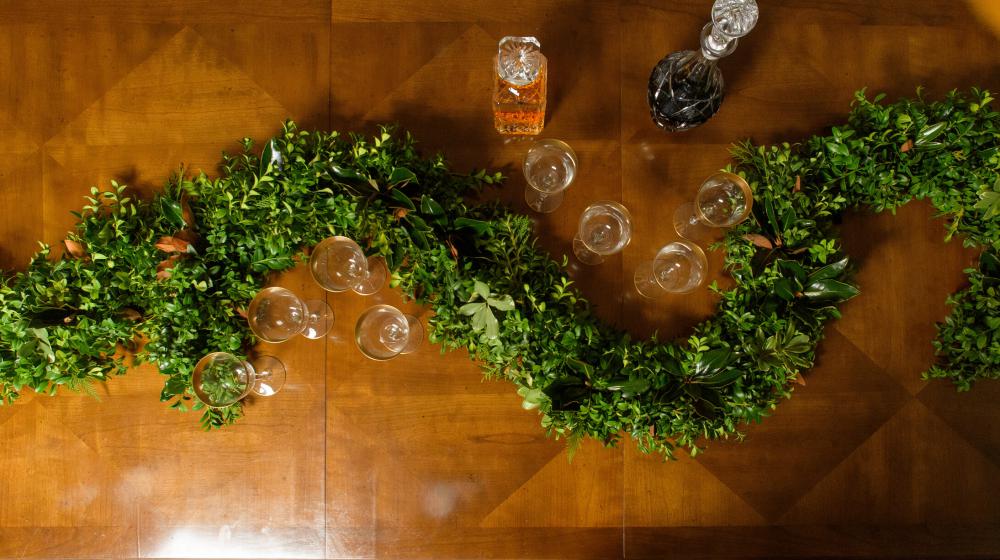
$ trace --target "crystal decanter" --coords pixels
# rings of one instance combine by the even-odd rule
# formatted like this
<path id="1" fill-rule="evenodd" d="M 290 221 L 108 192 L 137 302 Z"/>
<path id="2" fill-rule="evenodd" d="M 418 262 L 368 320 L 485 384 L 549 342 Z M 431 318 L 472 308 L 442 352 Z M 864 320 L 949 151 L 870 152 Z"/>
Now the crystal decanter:
<path id="1" fill-rule="evenodd" d="M 538 135 L 544 126 L 546 100 L 547 60 L 540 50 L 540 43 L 535 37 L 515 37 L 507 36 L 500 41 L 495 64 L 495 83 L 493 101 L 494 120 L 497 131 L 505 135 Z"/>
<path id="2" fill-rule="evenodd" d="M 657 125 L 668 132 L 688 130 L 704 123 L 717 112 L 724 98 L 724 84 L 722 74 L 717 65 L 719 59 L 729 55 L 735 50 L 739 38 L 749 33 L 757 22 L 759 11 L 755 0 L 716 0 L 712 9 L 712 21 L 704 26 L 701 33 L 701 47 L 699 51 L 688 50 L 673 52 L 662 59 L 652 71 L 648 89 L 648 100 L 653 120 Z"/>

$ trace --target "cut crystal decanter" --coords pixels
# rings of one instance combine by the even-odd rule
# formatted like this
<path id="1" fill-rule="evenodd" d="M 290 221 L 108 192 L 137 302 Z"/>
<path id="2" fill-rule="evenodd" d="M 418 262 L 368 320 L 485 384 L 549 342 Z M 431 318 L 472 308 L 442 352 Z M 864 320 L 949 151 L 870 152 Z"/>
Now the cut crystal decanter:
<path id="1" fill-rule="evenodd" d="M 739 38 L 749 33 L 757 22 L 759 11 L 755 0 L 715 0 L 712 11 L 712 21 L 704 26 L 701 33 L 701 47 L 699 51 L 688 50 L 673 52 L 662 59 L 653 70 L 649 81 L 648 98 L 653 120 L 657 125 L 668 132 L 688 130 L 704 123 L 717 112 L 724 98 L 724 84 L 722 74 L 717 65 L 718 59 L 728 56 L 735 50 Z"/>
<path id="2" fill-rule="evenodd" d="M 546 104 L 547 62 L 546 57 L 541 53 L 539 41 L 533 37 L 515 37 L 507 36 L 500 41 L 495 62 L 495 83 L 493 101 L 493 109 L 497 131 L 505 135 L 538 135 L 544 126 Z"/>

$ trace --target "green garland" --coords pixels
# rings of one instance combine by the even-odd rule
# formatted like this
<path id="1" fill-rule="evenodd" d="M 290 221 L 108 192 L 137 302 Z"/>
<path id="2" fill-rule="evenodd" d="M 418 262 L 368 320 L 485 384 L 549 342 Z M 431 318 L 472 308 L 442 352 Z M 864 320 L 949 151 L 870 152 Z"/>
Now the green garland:
<path id="1" fill-rule="evenodd" d="M 1000 114 L 989 109 L 989 93 L 973 89 L 968 95 L 952 93 L 943 101 L 905 100 L 886 106 L 859 93 L 848 124 L 796 146 L 735 147 L 736 171 L 746 177 L 755 192 L 754 217 L 728 233 L 723 245 L 735 288 L 721 292 L 718 313 L 682 342 L 635 341 L 597 320 L 560 265 L 537 247 L 531 220 L 492 203 L 471 205 L 464 198 L 503 178 L 483 171 L 465 175 L 450 173 L 441 157 L 420 158 L 410 137 L 385 130 L 373 139 L 298 130 L 292 122 L 257 155 L 246 138 L 241 155 L 224 155 L 220 178 L 179 174 L 151 201 L 133 201 L 122 186 L 93 194 L 61 258 L 53 259 L 45 246 L 24 272 L 0 280 L 0 401 L 10 403 L 24 387 L 51 393 L 60 385 L 81 389 L 126 371 L 124 355 L 155 362 L 167 379 L 160 398 L 176 409 L 201 408 L 205 428 L 227 425 L 243 414 L 240 406 L 208 410 L 193 398 L 189 379 L 194 363 L 209 351 L 247 352 L 254 341 L 240 313 L 271 272 L 292 268 L 308 248 L 330 234 L 353 236 L 389 262 L 395 287 L 434 309 L 429 337 L 447 349 L 466 348 L 489 376 L 513 381 L 527 408 L 539 408 L 548 433 L 569 438 L 573 449 L 585 435 L 613 444 L 627 431 L 643 450 L 671 455 L 677 445 L 697 453 L 696 440 L 738 435 L 741 424 L 760 421 L 791 389 L 799 374 L 810 367 L 826 321 L 839 316 L 836 304 L 859 293 L 847 280 L 849 263 L 837 240 L 834 223 L 845 209 L 860 205 L 890 211 L 914 198 L 928 198 L 950 221 L 948 236 L 961 233 L 965 243 L 985 247 L 980 269 L 970 271 L 970 287 L 950 298 L 956 310 L 939 329 L 939 361 L 925 376 L 951 378 L 962 390 L 978 379 L 1000 377 L 1000 302 L 998 298 L 1000 238 Z"/>

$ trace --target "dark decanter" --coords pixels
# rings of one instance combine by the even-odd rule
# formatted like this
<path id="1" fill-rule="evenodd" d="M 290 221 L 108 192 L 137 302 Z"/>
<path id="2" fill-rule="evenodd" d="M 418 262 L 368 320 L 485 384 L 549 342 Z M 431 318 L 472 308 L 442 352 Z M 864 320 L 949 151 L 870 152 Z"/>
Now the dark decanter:
<path id="1" fill-rule="evenodd" d="M 755 0 L 716 0 L 712 10 L 712 22 L 705 25 L 701 33 L 701 48 L 697 51 L 686 50 L 670 53 L 657 64 L 651 74 L 648 89 L 648 101 L 654 123 L 668 132 L 689 130 L 703 124 L 719 110 L 724 97 L 724 80 L 716 61 L 735 51 L 739 38 L 749 33 L 757 22 L 759 11 Z"/>

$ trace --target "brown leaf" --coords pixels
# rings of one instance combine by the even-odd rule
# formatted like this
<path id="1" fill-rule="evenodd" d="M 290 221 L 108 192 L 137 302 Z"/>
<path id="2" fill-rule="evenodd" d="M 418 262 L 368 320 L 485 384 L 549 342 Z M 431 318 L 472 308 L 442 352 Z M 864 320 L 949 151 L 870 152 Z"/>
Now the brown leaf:
<path id="1" fill-rule="evenodd" d="M 394 213 L 394 217 L 397 221 L 400 220 L 405 217 L 408 213 L 408 209 L 404 208 L 397 208 Z"/>
<path id="2" fill-rule="evenodd" d="M 761 248 L 769 249 L 773 249 L 774 246 L 770 240 L 766 237 L 762 235 L 758 234 L 748 234 L 744 235 L 744 239 L 751 242 L 754 245 Z"/>
<path id="3" fill-rule="evenodd" d="M 138 311 L 132 308 L 126 308 L 121 311 L 121 316 L 126 319 L 132 321 L 137 321 L 141 320 L 142 316 Z"/>
<path id="4" fill-rule="evenodd" d="M 239 308 L 235 308 L 235 310 L 236 314 L 245 319 L 247 318 L 247 313 L 245 309 Z"/>
<path id="5" fill-rule="evenodd" d="M 160 272 L 168 270 L 174 267 L 178 261 L 182 258 L 182 255 L 173 255 L 157 264 L 157 271 Z"/>
<path id="6" fill-rule="evenodd" d="M 170 269 L 165 269 L 157 272 L 156 277 L 157 280 L 162 281 L 170 278 L 172 273 Z"/>
<path id="7" fill-rule="evenodd" d="M 795 184 L 793 188 L 793 193 L 797 193 L 801 191 L 801 176 L 796 175 Z"/>
<path id="8" fill-rule="evenodd" d="M 901 146 L 900 151 L 904 153 L 905 153 L 909 151 L 914 147 L 914 144 L 913 140 L 909 139 Z"/>
<path id="9" fill-rule="evenodd" d="M 198 241 L 199 237 L 197 233 L 193 230 L 189 228 L 185 228 L 175 233 L 174 237 L 182 240 L 187 242 L 192 245 Z"/>
<path id="10" fill-rule="evenodd" d="M 799 385 L 804 386 L 806 385 L 806 382 L 804 378 L 801 373 L 797 373 L 797 376 L 794 382 Z"/>
<path id="11" fill-rule="evenodd" d="M 194 229 L 195 225 L 195 217 L 188 201 L 187 192 L 182 192 L 180 199 L 180 203 L 182 210 L 182 217 L 188 228 Z"/>
<path id="12" fill-rule="evenodd" d="M 159 239 L 155 246 L 162 251 L 169 253 L 174 252 L 179 252 L 184 253 L 189 252 L 190 243 L 182 239 L 176 237 L 164 236 Z"/>
<path id="13" fill-rule="evenodd" d="M 446 243 L 449 249 L 450 254 L 453 259 L 456 260 L 458 259 L 458 253 L 457 249 L 454 245 L 450 240 L 446 240 Z"/>
<path id="14" fill-rule="evenodd" d="M 74 240 L 68 239 L 64 239 L 63 243 L 68 254 L 75 258 L 81 258 L 86 256 L 86 250 L 82 244 Z"/>

